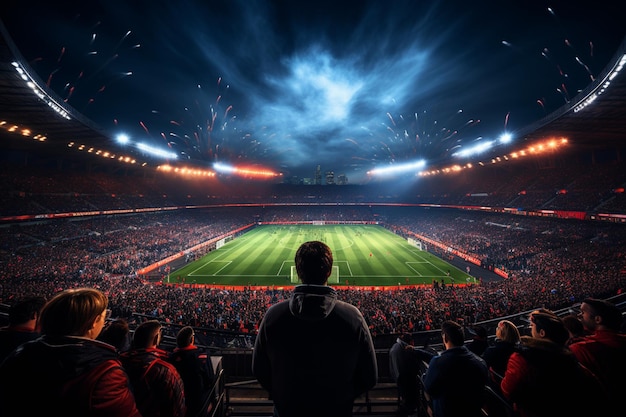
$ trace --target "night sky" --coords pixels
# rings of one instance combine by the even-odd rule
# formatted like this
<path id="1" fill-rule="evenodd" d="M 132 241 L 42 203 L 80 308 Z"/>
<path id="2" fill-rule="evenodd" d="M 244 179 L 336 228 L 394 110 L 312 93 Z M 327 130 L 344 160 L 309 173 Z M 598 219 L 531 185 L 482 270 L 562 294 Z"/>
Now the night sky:
<path id="1" fill-rule="evenodd" d="M 347 176 L 350 183 L 365 182 L 368 170 L 424 160 L 431 164 L 458 159 L 457 151 L 497 139 L 504 132 L 513 133 L 567 103 L 606 67 L 626 33 L 620 2 L 528 1 L 420 1 L 416 0 L 354 1 L 265 1 L 243 0 L 169 1 L 106 1 L 70 2 L 49 1 L 5 2 L 0 16 L 27 63 L 50 88 L 75 109 L 114 135 L 126 133 L 132 140 L 150 143 L 196 162 L 259 166 L 301 177 L 312 177 L 315 166 Z"/>

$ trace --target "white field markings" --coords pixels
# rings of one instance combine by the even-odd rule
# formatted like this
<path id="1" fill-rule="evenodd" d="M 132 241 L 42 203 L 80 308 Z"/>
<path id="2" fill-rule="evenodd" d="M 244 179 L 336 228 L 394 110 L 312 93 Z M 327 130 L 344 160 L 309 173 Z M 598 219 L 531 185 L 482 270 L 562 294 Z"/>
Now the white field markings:
<path id="1" fill-rule="evenodd" d="M 219 268 L 216 272 L 211 275 L 216 276 L 223 270 L 223 269 L 229 266 L 232 262 L 233 261 L 225 261 L 226 263 L 223 267 Z"/>
<path id="2" fill-rule="evenodd" d="M 250 238 L 243 239 L 243 235 L 228 243 L 223 247 L 218 250 L 219 254 L 211 260 L 203 264 L 189 274 L 189 276 L 201 277 L 216 276 L 225 268 L 229 266 L 234 261 L 230 260 L 219 260 L 219 258 L 226 256 L 232 250 L 241 244 L 248 243 L 243 241 Z M 423 251 L 416 250 L 415 248 L 410 248 L 407 252 L 411 254 L 413 258 L 418 258 L 419 260 L 405 262 L 408 269 L 412 270 L 415 274 L 421 278 L 440 278 L 448 275 L 443 270 L 430 262 L 424 255 Z M 411 266 L 411 264 L 430 264 L 443 274 L 440 276 L 423 275 Z M 339 263 L 345 264 L 346 268 L 349 272 L 349 276 L 355 278 L 365 277 L 378 278 L 387 278 L 396 275 L 355 275 L 351 269 L 349 261 L 343 261 L 335 260 L 336 265 Z M 198 274 L 197 272 L 212 263 L 224 263 L 226 264 L 213 274 Z M 282 271 L 286 268 L 290 268 L 294 263 L 294 260 L 284 260 L 275 276 L 280 276 Z M 355 243 L 353 239 L 345 239 L 344 245 L 336 250 L 341 250 L 353 246 Z M 246 276 L 251 278 L 258 277 L 269 277 L 274 275 L 250 275 L 246 274 Z M 291 245 L 283 245 L 284 238 L 279 240 L 277 246 L 281 246 L 291 248 Z M 218 275 L 224 277 L 235 276 L 239 275 Z M 289 227 L 289 232 L 293 233 L 293 228 Z"/>
<path id="3" fill-rule="evenodd" d="M 431 278 L 443 278 L 449 276 L 448 272 L 443 270 L 433 263 L 429 261 L 426 257 L 422 256 L 423 251 L 416 251 L 418 252 L 412 251 L 417 254 L 417 256 L 422 259 L 422 261 L 412 262 L 408 262 L 406 263 L 409 268 L 414 269 L 408 264 L 411 263 L 419 264 L 422 263 L 427 263 L 433 266 L 437 270 L 443 274 L 440 276 L 423 276 L 416 271 L 417 274 L 424 278 L 428 277 Z M 463 272 L 458 268 L 454 265 L 448 264 L 453 269 Z M 432 257 L 434 255 L 428 254 L 429 257 Z M 454 281 L 455 278 L 449 277 Z"/>
<path id="4" fill-rule="evenodd" d="M 188 275 L 197 277 L 218 276 L 225 277 L 242 276 L 239 274 L 232 275 L 228 274 L 220 274 L 220 272 L 235 261 L 227 260 L 222 261 L 217 258 L 219 258 L 226 255 L 240 244 L 254 245 L 254 239 L 250 242 L 242 242 L 245 240 L 241 236 L 228 243 L 230 247 L 226 251 L 224 246 L 217 251 L 224 251 L 210 261 L 202 265 L 191 273 Z M 212 263 L 227 263 L 213 274 L 196 274 L 197 271 Z M 295 262 L 292 260 L 284 260 L 281 265 L 275 276 L 280 276 L 286 264 L 290 267 Z M 272 274 L 247 274 L 244 276 L 252 278 L 257 277 L 272 277 Z M 278 242 L 277 246 L 291 249 L 291 245 L 284 245 L 285 238 L 281 238 Z M 293 233 L 293 227 L 289 227 L 289 231 Z"/>
<path id="5" fill-rule="evenodd" d="M 246 244 L 248 239 L 243 237 L 243 236 L 226 243 L 224 247 L 216 250 L 217 253 L 215 257 L 199 266 L 199 267 L 192 271 L 187 275 L 196 277 L 221 276 L 230 276 L 228 275 L 220 275 L 221 271 L 226 268 L 234 262 L 231 260 L 220 260 L 220 258 L 226 256 L 238 246 L 242 244 Z M 211 274 L 196 273 L 200 270 L 213 263 L 218 264 L 226 264 L 213 273 Z M 266 276 L 264 275 L 257 275 L 260 276 Z M 248 275 L 251 276 L 256 276 L 254 275 Z"/>
<path id="6" fill-rule="evenodd" d="M 443 276 L 449 276 L 449 273 L 444 271 L 436 265 L 432 264 L 433 266 L 443 274 Z M 453 267 L 455 266 L 448 264 L 452 267 L 456 269 L 459 269 L 455 267 Z M 450 275 L 450 277 L 454 282 L 454 277 L 453 279 Z"/>
<path id="7" fill-rule="evenodd" d="M 417 258 L 421 260 L 411 262 L 414 263 L 430 263 L 423 255 L 423 251 L 411 249 L 411 250 L 408 251 L 416 257 Z"/>
<path id="8" fill-rule="evenodd" d="M 414 272 L 417 276 L 422 277 L 422 274 L 416 269 L 412 267 L 412 264 L 422 264 L 425 262 L 412 262 L 408 261 L 404 263 L 407 267 L 408 268 Z"/>
<path id="9" fill-rule="evenodd" d="M 416 250 L 412 249 L 408 250 L 414 257 L 418 259 L 419 260 L 405 262 L 405 265 L 414 272 L 417 276 L 421 277 L 425 277 L 424 276 L 419 270 L 414 268 L 412 265 L 417 264 L 417 265 L 422 264 L 429 264 L 436 267 L 437 266 L 433 265 L 427 258 L 423 256 L 423 251 Z"/>
<path id="10" fill-rule="evenodd" d="M 345 264 L 346 267 L 349 272 L 349 276 L 352 277 L 354 277 L 354 275 L 350 267 L 350 265 L 349 261 L 335 261 L 334 264 L 336 266 L 340 266 L 336 264 Z"/>
<path id="11" fill-rule="evenodd" d="M 281 273 L 286 263 L 287 265 L 287 269 L 288 267 L 291 275 L 291 271 L 290 269 L 295 263 L 294 261 L 286 260 L 282 261 L 282 262 L 280 267 L 276 274 L 276 276 L 280 276 Z"/>
<path id="12" fill-rule="evenodd" d="M 188 274 L 190 276 L 200 276 L 198 277 L 216 275 L 214 274 L 196 274 L 196 272 L 204 268 L 208 265 L 214 263 L 226 263 L 225 267 L 220 268 L 220 270 L 229 265 L 233 261 L 228 260 L 222 261 L 218 259 L 228 254 L 233 248 L 225 248 L 223 247 L 216 251 L 217 255 L 212 259 L 202 264 L 197 268 Z"/>

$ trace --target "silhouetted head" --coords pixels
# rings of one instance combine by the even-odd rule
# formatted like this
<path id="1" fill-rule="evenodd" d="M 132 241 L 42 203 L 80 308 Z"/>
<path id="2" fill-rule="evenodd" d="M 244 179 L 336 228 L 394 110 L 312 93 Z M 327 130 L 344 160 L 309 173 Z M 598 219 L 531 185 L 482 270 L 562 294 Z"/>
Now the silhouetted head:
<path id="1" fill-rule="evenodd" d="M 130 330 L 128 322 L 125 319 L 119 318 L 109 322 L 105 327 L 98 337 L 98 340 L 114 346 L 119 351 L 124 351 L 128 349 L 129 345 L 129 338 Z"/>
<path id="2" fill-rule="evenodd" d="M 532 337 L 547 339 L 560 345 L 564 345 L 569 338 L 569 334 L 563 323 L 562 319 L 554 314 L 548 313 L 531 313 L 530 317 Z"/>
<path id="3" fill-rule="evenodd" d="M 11 306 L 8 313 L 9 319 L 9 324 L 13 326 L 25 324 L 32 320 L 38 320 L 41 310 L 46 302 L 46 298 L 39 296 L 31 296 L 19 299 L 16 303 Z"/>
<path id="4" fill-rule="evenodd" d="M 156 320 L 150 320 L 140 324 L 136 329 L 133 336 L 133 340 L 132 344 L 134 349 L 144 349 L 156 347 L 159 345 L 161 338 L 161 332 L 162 326 L 160 322 Z"/>
<path id="5" fill-rule="evenodd" d="M 446 346 L 451 345 L 450 347 L 458 347 L 464 345 L 464 334 L 463 327 L 455 321 L 448 320 L 443 323 L 441 328 L 443 341 Z"/>
<path id="6" fill-rule="evenodd" d="M 190 326 L 186 326 L 181 328 L 177 334 L 177 338 L 176 339 L 177 343 L 177 347 L 182 348 L 188 347 L 193 343 L 194 339 L 194 329 Z"/>
<path id="7" fill-rule="evenodd" d="M 318 241 L 310 241 L 302 244 L 298 249 L 295 256 L 295 264 L 297 273 L 300 280 L 305 284 L 325 285 L 332 271 L 333 259 L 332 251 L 325 243 Z"/>
<path id="8" fill-rule="evenodd" d="M 584 327 L 586 329 L 590 331 L 594 331 L 599 327 L 617 331 L 619 331 L 622 325 L 623 318 L 621 313 L 617 306 L 608 301 L 594 298 L 585 298 L 581 304 L 579 316 Z"/>

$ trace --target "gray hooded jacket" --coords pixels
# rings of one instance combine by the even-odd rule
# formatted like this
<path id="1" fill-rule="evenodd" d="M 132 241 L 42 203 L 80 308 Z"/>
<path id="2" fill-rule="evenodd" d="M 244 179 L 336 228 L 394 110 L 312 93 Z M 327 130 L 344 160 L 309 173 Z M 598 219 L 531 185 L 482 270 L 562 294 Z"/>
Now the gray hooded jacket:
<path id="1" fill-rule="evenodd" d="M 354 400 L 377 383 L 377 365 L 375 352 L 370 332 L 361 312 L 353 305 L 338 300 L 336 291 L 332 287 L 316 285 L 299 285 L 295 289 L 291 299 L 275 304 L 268 309 L 260 325 L 254 348 L 252 364 L 253 373 L 263 387 L 268 390 L 280 417 L 333 416 L 351 416 Z"/>

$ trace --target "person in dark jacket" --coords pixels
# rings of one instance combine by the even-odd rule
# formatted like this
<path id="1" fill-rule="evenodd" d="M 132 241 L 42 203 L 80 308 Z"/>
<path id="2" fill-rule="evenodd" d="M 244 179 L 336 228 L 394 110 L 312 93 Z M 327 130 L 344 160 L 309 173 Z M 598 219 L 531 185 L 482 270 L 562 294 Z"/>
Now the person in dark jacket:
<path id="1" fill-rule="evenodd" d="M 509 358 L 519 345 L 521 337 L 520 332 L 513 322 L 506 320 L 501 320 L 496 327 L 494 343 L 487 348 L 481 356 L 485 360 L 490 372 L 490 384 L 498 393 L 500 390 L 500 383 L 506 369 Z"/>
<path id="2" fill-rule="evenodd" d="M 104 326 L 107 315 L 108 299 L 101 291 L 91 288 L 81 288 L 62 291 L 51 298 L 42 309 L 40 319 L 42 338 L 21 344 L 0 366 L 0 415 L 4 417 L 25 416 L 52 417 L 96 417 L 115 416 L 140 417 L 129 383 L 128 377 L 120 362 L 115 347 L 95 340 Z"/>
<path id="3" fill-rule="evenodd" d="M 488 380 L 488 369 L 484 360 L 469 350 L 464 344 L 464 335 L 463 328 L 456 322 L 448 320 L 442 324 L 442 337 L 445 349 L 441 354 L 432 358 L 426 372 L 423 377 L 424 388 L 432 403 L 433 417 L 475 417 L 482 416 L 481 408 L 484 404 L 485 394 L 485 386 Z"/>
<path id="4" fill-rule="evenodd" d="M 122 318 L 118 318 L 107 323 L 97 340 L 107 343 L 115 347 L 119 353 L 127 351 L 130 347 L 130 328 L 126 319 Z"/>
<path id="5" fill-rule="evenodd" d="M 420 364 L 422 360 L 419 351 L 415 349 L 413 339 L 411 333 L 406 333 L 397 338 L 396 342 L 392 346 L 389 351 L 389 368 L 391 376 L 396 383 L 398 390 L 400 401 L 398 415 L 406 415 L 413 414 L 416 410 L 418 406 L 418 377 L 420 370 Z"/>
<path id="6" fill-rule="evenodd" d="M 472 336 L 472 340 L 465 345 L 469 350 L 479 356 L 481 356 L 484 352 L 490 345 L 489 343 L 487 330 L 484 326 L 480 325 L 475 325 L 467 329 Z"/>
<path id="7" fill-rule="evenodd" d="M 270 397 L 274 402 L 274 414 L 283 417 L 296 417 L 321 416 L 330 417 L 351 416 L 354 400 L 376 384 L 378 375 L 376 357 L 371 335 L 364 318 L 358 308 L 338 299 L 334 289 L 326 285 L 332 270 L 333 259 L 331 250 L 324 242 L 312 241 L 301 244 L 296 253 L 295 262 L 297 274 L 303 285 L 297 285 L 290 299 L 271 306 L 266 312 L 261 322 L 255 343 L 252 360 L 252 370 L 261 385 L 268 390 Z"/>
<path id="8" fill-rule="evenodd" d="M 159 348 L 162 335 L 162 325 L 156 320 L 150 320 L 140 324 L 134 331 L 132 345 L 130 350 L 121 354 L 122 362 L 128 373 L 137 402 L 137 406 L 143 417 L 184 417 L 186 412 L 183 382 L 175 367 L 168 360 L 168 352 Z"/>
<path id="9" fill-rule="evenodd" d="M 563 323 L 569 333 L 569 337 L 565 345 L 568 346 L 572 344 L 583 340 L 588 335 L 581 321 L 576 314 L 571 313 L 562 317 Z"/>
<path id="10" fill-rule="evenodd" d="M 211 360 L 210 353 L 206 350 L 198 348 L 194 343 L 195 335 L 193 328 L 189 326 L 185 326 L 178 331 L 177 336 L 177 346 L 169 356 L 169 360 L 176 368 L 182 379 L 184 384 L 185 400 L 187 408 L 187 417 L 196 416 L 201 412 L 211 390 L 214 379 L 214 372 Z"/>
<path id="11" fill-rule="evenodd" d="M 45 304 L 46 298 L 39 296 L 29 296 L 18 300 L 10 306 L 8 314 L 9 322 L 8 326 L 0 328 L 0 363 L 16 348 L 27 341 L 34 340 L 40 336 L 40 332 L 38 320 L 41 310 Z"/>

